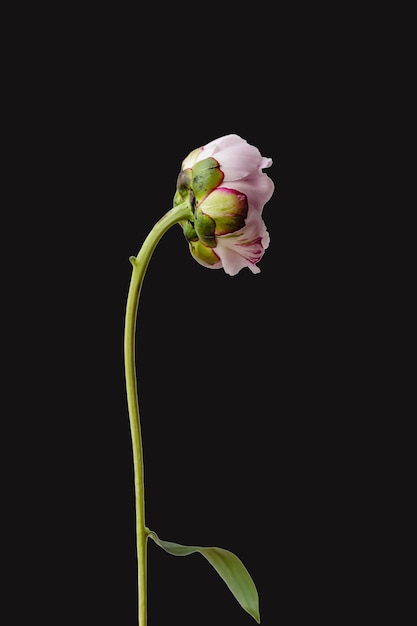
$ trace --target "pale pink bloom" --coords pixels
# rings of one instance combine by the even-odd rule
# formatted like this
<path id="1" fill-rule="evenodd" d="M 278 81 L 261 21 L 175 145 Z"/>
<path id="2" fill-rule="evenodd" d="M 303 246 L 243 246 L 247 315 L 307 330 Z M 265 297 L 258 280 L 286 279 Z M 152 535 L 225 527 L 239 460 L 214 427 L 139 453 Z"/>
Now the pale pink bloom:
<path id="1" fill-rule="evenodd" d="M 207 196 L 199 202 L 199 212 L 215 219 L 223 209 L 224 190 L 233 190 L 237 197 L 246 196 L 247 211 L 243 227 L 228 233 L 215 234 L 215 245 L 208 246 L 202 241 L 190 241 L 191 252 L 198 262 L 207 267 L 214 269 L 223 268 L 228 275 L 236 275 L 243 267 L 247 267 L 254 273 L 261 272 L 257 266 L 269 244 L 270 239 L 262 217 L 263 208 L 274 192 L 274 183 L 262 170 L 272 165 L 272 159 L 263 157 L 257 148 L 234 133 L 219 138 L 190 153 L 182 163 L 182 171 L 192 169 L 196 163 L 208 158 L 215 159 L 224 177 L 215 189 L 210 190 Z M 218 210 L 214 210 L 217 202 Z"/>

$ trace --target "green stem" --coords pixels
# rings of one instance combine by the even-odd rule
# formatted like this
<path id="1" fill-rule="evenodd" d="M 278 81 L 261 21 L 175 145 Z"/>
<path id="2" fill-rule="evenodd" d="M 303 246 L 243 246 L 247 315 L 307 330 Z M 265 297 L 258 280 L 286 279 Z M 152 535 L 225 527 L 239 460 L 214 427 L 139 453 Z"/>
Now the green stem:
<path id="1" fill-rule="evenodd" d="M 143 453 L 137 389 L 137 380 L 135 360 L 135 337 L 137 313 L 140 293 L 146 270 L 155 247 L 165 232 L 172 226 L 180 221 L 193 219 L 192 209 L 189 203 L 185 202 L 167 212 L 155 225 L 145 240 L 137 256 L 130 258 L 133 268 L 126 306 L 124 345 L 126 391 L 127 397 L 132 444 L 134 472 L 136 523 L 137 561 L 138 569 L 138 619 L 139 626 L 146 626 L 147 620 L 147 581 L 146 558 L 147 532 L 145 528 L 145 506 L 144 483 Z"/>

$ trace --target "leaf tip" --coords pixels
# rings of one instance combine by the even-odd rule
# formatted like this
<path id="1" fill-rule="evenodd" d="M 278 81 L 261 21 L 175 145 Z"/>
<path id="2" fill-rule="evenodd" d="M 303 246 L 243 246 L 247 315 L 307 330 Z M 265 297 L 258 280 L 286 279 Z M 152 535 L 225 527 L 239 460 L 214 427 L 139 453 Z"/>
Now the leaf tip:
<path id="1" fill-rule="evenodd" d="M 260 624 L 261 621 L 260 618 L 259 608 L 257 611 L 256 609 L 252 611 L 248 611 L 252 617 L 253 617 L 257 624 Z"/>

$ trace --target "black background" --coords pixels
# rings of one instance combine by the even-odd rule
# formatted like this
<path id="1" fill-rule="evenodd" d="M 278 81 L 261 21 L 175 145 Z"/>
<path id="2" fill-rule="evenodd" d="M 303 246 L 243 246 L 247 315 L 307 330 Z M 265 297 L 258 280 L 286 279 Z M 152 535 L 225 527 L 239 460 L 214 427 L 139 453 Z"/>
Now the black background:
<path id="1" fill-rule="evenodd" d="M 24 60 L 26 95 L 31 104 L 21 117 L 27 162 L 32 165 L 27 184 L 38 208 L 28 211 L 24 244 L 37 261 L 26 286 L 31 313 L 21 325 L 27 337 L 27 367 L 32 373 L 26 395 L 36 419 L 25 422 L 33 479 L 29 500 L 36 529 L 28 542 L 29 566 L 40 586 L 31 606 L 43 622 L 135 626 L 137 618 L 133 472 L 123 366 L 123 325 L 131 270 L 129 255 L 136 255 L 152 225 L 171 207 L 182 159 L 193 149 L 227 133 L 237 133 L 274 161 L 267 171 L 277 187 L 263 214 L 272 241 L 254 276 L 247 268 L 234 277 L 201 267 L 192 259 L 179 225 L 171 228 L 158 244 L 145 277 L 138 313 L 137 367 L 144 450 L 147 524 L 163 539 L 194 545 L 215 545 L 232 550 L 242 559 L 255 581 L 260 597 L 261 624 L 298 624 L 313 616 L 323 623 L 340 623 L 352 610 L 352 597 L 362 594 L 348 574 L 361 504 L 349 509 L 354 468 L 362 449 L 351 449 L 356 384 L 363 385 L 345 355 L 355 355 L 355 327 L 362 302 L 348 299 L 355 249 L 344 254 L 350 223 L 346 209 L 350 191 L 340 147 L 355 140 L 355 103 L 346 88 L 349 75 L 346 51 L 330 54 L 340 33 L 337 21 L 332 35 L 323 28 L 321 14 L 264 13 L 255 15 L 190 15 L 191 7 L 180 7 L 170 15 L 106 13 L 60 17 Z M 150 542 L 148 557 L 148 624 L 254 624 L 207 562 L 199 555 L 175 559 Z"/>

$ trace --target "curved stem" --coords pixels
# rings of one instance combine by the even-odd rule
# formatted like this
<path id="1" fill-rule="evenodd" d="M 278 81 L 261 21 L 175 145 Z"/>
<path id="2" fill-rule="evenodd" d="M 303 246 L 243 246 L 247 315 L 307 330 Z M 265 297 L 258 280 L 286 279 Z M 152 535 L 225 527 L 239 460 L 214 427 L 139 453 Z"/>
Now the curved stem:
<path id="1" fill-rule="evenodd" d="M 134 472 L 136 523 L 137 561 L 138 569 L 138 620 L 139 626 L 146 626 L 147 620 L 147 588 L 146 555 L 147 534 L 145 528 L 145 508 L 143 454 L 137 387 L 137 380 L 135 360 L 135 334 L 138 305 L 141 288 L 148 264 L 155 248 L 163 234 L 172 226 L 180 221 L 193 219 L 192 209 L 187 201 L 167 212 L 155 225 L 145 240 L 137 256 L 130 258 L 133 268 L 127 300 L 125 322 L 124 347 L 126 389 L 132 444 Z"/>

